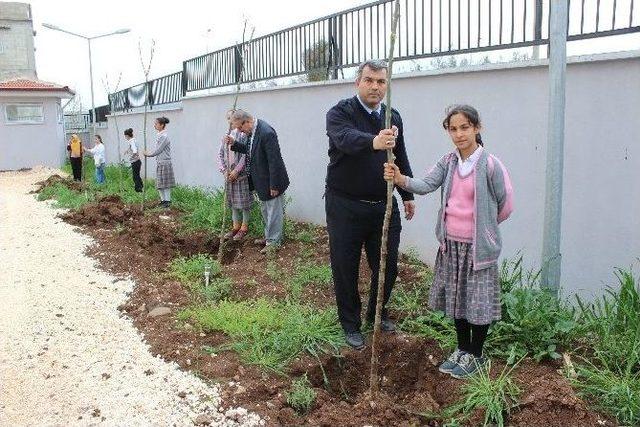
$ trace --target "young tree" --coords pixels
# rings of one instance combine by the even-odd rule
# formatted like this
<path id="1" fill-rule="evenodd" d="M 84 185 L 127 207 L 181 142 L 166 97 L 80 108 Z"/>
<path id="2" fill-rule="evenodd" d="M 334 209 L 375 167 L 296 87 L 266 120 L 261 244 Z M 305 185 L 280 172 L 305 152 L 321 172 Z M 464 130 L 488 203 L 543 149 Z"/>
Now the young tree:
<path id="1" fill-rule="evenodd" d="M 117 114 L 115 110 L 111 101 L 111 93 L 117 92 L 121 81 L 122 73 L 119 73 L 115 86 L 112 88 L 109 83 L 108 76 L 107 78 L 106 74 L 102 81 L 104 89 L 107 95 L 109 102 L 111 113 L 113 117 L 116 134 L 117 153 L 118 163 L 118 184 L 119 194 L 122 194 L 122 183 L 123 179 L 122 174 L 122 163 L 120 141 L 120 134 L 117 119 Z"/>
<path id="2" fill-rule="evenodd" d="M 378 345 L 381 329 L 381 315 L 384 298 L 384 287 L 387 259 L 388 234 L 391 214 L 392 214 L 394 181 L 387 181 L 387 192 L 386 209 L 383 223 L 381 243 L 381 253 L 377 287 L 377 296 L 373 336 L 372 340 L 371 355 L 370 386 L 369 392 L 371 399 L 375 399 L 379 390 L 379 377 L 378 372 L 379 368 Z M 388 79 L 386 100 L 385 121 L 385 128 L 391 128 L 391 117 L 392 107 L 391 105 L 392 73 L 395 43 L 397 26 L 400 15 L 400 0 L 396 0 L 394 7 L 394 11 L 390 37 L 390 45 L 388 59 Z M 387 162 L 392 164 L 395 159 L 392 149 L 387 149 Z"/>
<path id="3" fill-rule="evenodd" d="M 140 40 L 138 44 L 139 57 L 142 69 L 145 79 L 145 97 L 143 123 L 143 148 L 145 153 L 147 150 L 147 118 L 148 114 L 149 90 L 149 76 L 154 55 L 155 49 L 155 40 L 152 38 L 149 50 L 149 55 L 147 63 L 144 59 Z M 143 211 L 146 196 L 147 166 L 147 158 L 145 154 L 144 159 L 144 182 L 142 194 L 141 210 Z"/>
<path id="4" fill-rule="evenodd" d="M 252 28 L 251 35 L 248 43 L 245 43 L 245 38 L 248 21 L 245 19 L 242 36 L 242 42 L 240 46 L 240 72 L 237 83 L 231 111 L 235 111 L 236 109 L 242 82 L 244 77 L 246 51 L 252 40 L 255 29 L 255 27 Z M 221 228 L 219 238 L 218 262 L 222 263 L 223 252 L 225 240 L 224 238 L 226 226 L 227 208 L 227 198 L 228 176 L 230 172 L 229 165 L 228 151 L 226 148 L 224 151 L 226 158 L 226 173 L 224 179 L 223 200 L 222 198 L 223 208 L 223 212 Z M 228 134 L 230 134 L 232 129 L 229 123 Z"/>

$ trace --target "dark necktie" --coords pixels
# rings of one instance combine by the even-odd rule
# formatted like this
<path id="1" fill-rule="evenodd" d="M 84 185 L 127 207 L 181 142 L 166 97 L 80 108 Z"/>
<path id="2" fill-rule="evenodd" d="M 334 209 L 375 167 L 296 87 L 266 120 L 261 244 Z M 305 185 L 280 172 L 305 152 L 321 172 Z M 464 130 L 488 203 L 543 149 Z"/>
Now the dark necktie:
<path id="1" fill-rule="evenodd" d="M 381 120 L 381 116 L 379 112 L 377 111 L 372 111 L 370 114 L 373 119 L 374 119 L 375 123 L 380 124 Z"/>
<path id="2" fill-rule="evenodd" d="M 245 159 L 245 169 L 247 172 L 247 174 L 250 174 L 250 169 L 252 157 L 251 154 L 252 133 L 245 136 L 245 137 L 247 141 L 247 151 Z"/>

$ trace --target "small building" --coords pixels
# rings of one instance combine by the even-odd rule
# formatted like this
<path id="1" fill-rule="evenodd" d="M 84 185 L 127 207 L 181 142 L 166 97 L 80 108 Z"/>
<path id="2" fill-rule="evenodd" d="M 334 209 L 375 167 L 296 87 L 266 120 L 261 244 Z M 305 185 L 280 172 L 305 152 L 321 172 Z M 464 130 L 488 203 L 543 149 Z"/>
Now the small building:
<path id="1" fill-rule="evenodd" d="M 66 156 L 66 145 L 61 100 L 74 97 L 75 93 L 67 87 L 43 81 L 23 78 L 18 78 L 0 82 L 0 170 L 13 170 L 41 165 L 52 167 L 59 167 L 64 163 Z"/>

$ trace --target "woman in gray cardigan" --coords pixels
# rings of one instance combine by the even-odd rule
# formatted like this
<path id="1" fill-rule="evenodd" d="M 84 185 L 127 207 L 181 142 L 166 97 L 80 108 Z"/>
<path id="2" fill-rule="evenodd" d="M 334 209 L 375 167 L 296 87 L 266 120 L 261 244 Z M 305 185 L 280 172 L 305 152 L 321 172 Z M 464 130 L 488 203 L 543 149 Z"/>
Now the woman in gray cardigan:
<path id="1" fill-rule="evenodd" d="M 169 209 L 171 201 L 171 188 L 175 186 L 175 180 L 171 157 L 171 143 L 166 130 L 166 126 L 169 122 L 169 118 L 161 117 L 155 120 L 154 127 L 158 132 L 156 143 L 156 148 L 151 152 L 145 151 L 144 155 L 148 157 L 156 157 L 156 187 L 159 192 L 161 200 L 161 206 Z"/>
<path id="2" fill-rule="evenodd" d="M 438 369 L 457 378 L 467 378 L 488 362 L 481 352 L 491 322 L 501 318 L 500 290 L 497 260 L 501 250 L 502 243 L 498 224 L 507 219 L 512 211 L 512 185 L 506 169 L 499 159 L 484 150 L 480 132 L 480 119 L 477 111 L 469 105 L 458 105 L 448 109 L 443 125 L 448 132 L 456 149 L 442 157 L 424 178 L 418 179 L 402 175 L 396 165 L 385 164 L 384 177 L 400 187 L 415 194 L 426 194 L 441 188 L 441 206 L 436 227 L 436 234 L 440 244 L 436 260 L 434 281 L 430 289 L 429 306 L 433 309 L 443 311 L 455 321 L 458 348 Z"/>

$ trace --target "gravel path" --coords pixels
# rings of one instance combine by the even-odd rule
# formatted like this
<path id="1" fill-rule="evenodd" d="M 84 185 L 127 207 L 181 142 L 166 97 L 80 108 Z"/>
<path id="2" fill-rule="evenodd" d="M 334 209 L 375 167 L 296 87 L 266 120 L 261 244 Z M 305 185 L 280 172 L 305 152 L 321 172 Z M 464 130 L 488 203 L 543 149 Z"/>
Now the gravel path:
<path id="1" fill-rule="evenodd" d="M 93 260 L 84 255 L 84 250 L 93 241 L 56 217 L 57 211 L 28 193 L 33 183 L 46 178 L 53 171 L 41 169 L 26 172 L 0 172 L 0 425 L 190 425 L 201 422 L 227 426 L 244 425 L 262 425 L 262 420 L 241 408 L 223 409 L 217 386 L 210 386 L 174 365 L 151 355 L 142 337 L 128 318 L 122 316 L 116 308 L 124 302 L 133 285 L 130 281 L 118 279 L 97 269 Z"/>

